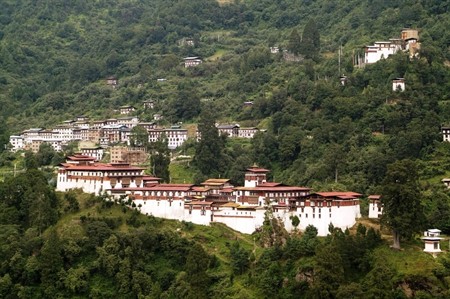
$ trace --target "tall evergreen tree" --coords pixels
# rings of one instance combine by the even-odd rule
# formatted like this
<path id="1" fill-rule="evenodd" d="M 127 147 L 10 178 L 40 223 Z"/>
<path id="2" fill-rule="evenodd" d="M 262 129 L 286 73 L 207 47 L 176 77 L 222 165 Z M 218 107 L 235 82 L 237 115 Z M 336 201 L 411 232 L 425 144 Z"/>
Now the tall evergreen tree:
<path id="1" fill-rule="evenodd" d="M 317 25 L 314 19 L 310 19 L 304 28 L 302 36 L 301 49 L 300 53 L 304 55 L 307 58 L 313 59 L 317 58 L 319 53 L 320 47 L 320 34 L 318 30 Z"/>
<path id="2" fill-rule="evenodd" d="M 225 145 L 225 139 L 219 135 L 218 129 L 215 125 L 215 118 L 212 107 L 206 107 L 201 113 L 198 125 L 198 130 L 201 138 L 197 145 L 193 161 L 194 165 L 200 173 L 202 175 L 206 177 L 212 177 L 217 176 L 223 172 L 223 163 L 222 159 L 224 155 L 223 152 Z"/>
<path id="3" fill-rule="evenodd" d="M 393 248 L 400 249 L 400 237 L 409 237 L 415 232 L 419 230 L 424 220 L 423 208 L 421 204 L 421 195 L 416 164 L 410 160 L 401 160 L 389 165 L 383 184 L 382 195 L 381 201 L 383 205 L 383 214 L 381 219 L 382 223 L 391 229 L 393 234 Z"/>
<path id="4" fill-rule="evenodd" d="M 130 138 L 130 142 L 131 146 L 140 147 L 147 147 L 149 142 L 148 141 L 148 132 L 144 127 L 140 126 L 134 126 L 136 127 L 132 128 Z"/>
<path id="5" fill-rule="evenodd" d="M 151 170 L 154 175 L 162 179 L 162 181 L 168 183 L 170 180 L 170 174 L 169 170 L 170 160 L 170 151 L 167 144 L 167 137 L 163 134 L 156 142 L 149 144 L 152 149 L 151 162 L 150 161 L 151 166 Z"/>
<path id="6" fill-rule="evenodd" d="M 287 50 L 292 53 L 297 55 L 300 53 L 301 49 L 301 38 L 297 30 L 298 29 L 293 29 L 289 38 L 288 44 L 287 46 Z"/>

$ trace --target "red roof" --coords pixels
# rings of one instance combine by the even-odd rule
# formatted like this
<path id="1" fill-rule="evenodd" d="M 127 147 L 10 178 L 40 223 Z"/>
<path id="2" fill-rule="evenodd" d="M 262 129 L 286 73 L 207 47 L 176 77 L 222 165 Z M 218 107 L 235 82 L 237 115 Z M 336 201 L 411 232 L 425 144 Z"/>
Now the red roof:
<path id="1" fill-rule="evenodd" d="M 84 155 L 75 155 L 67 157 L 68 160 L 75 161 L 94 161 L 95 159 L 95 158 L 90 156 Z"/>
<path id="2" fill-rule="evenodd" d="M 236 187 L 235 190 L 252 191 L 259 191 L 278 192 L 284 192 L 303 191 L 308 191 L 312 189 L 306 187 L 288 186 L 281 186 L 267 187 L 263 187 L 257 186 L 255 187 Z"/>
<path id="3" fill-rule="evenodd" d="M 115 191 L 113 190 L 122 191 L 120 190 L 127 191 L 181 191 L 190 191 L 192 185 L 180 186 L 172 186 L 168 184 L 156 184 L 152 186 L 143 187 L 123 188 L 111 189 L 109 190 Z"/>
<path id="4" fill-rule="evenodd" d="M 143 181 L 160 181 L 161 179 L 161 178 L 149 176 L 144 176 L 142 177 Z"/>
<path id="5" fill-rule="evenodd" d="M 192 189 L 192 191 L 205 192 L 209 190 L 210 189 L 204 188 L 206 187 L 194 186 Z"/>
<path id="6" fill-rule="evenodd" d="M 185 203 L 188 205 L 209 205 L 213 204 L 213 202 L 203 201 L 193 201 L 189 203 Z"/>
<path id="7" fill-rule="evenodd" d="M 76 170 L 97 171 L 140 171 L 145 169 L 145 168 L 129 166 L 126 167 L 122 166 L 117 167 L 110 164 L 97 163 L 93 164 L 86 165 L 82 165 L 67 163 L 61 163 L 62 166 L 67 170 Z"/>
<path id="8" fill-rule="evenodd" d="M 359 197 L 363 195 L 358 193 L 352 192 L 318 192 L 314 194 L 316 194 L 322 197 L 337 197 L 343 199 L 351 199 Z"/>
<path id="9" fill-rule="evenodd" d="M 247 171 L 251 172 L 264 173 L 270 172 L 270 170 L 262 168 L 254 167 L 249 167 L 251 168 L 247 168 Z"/>
<path id="10" fill-rule="evenodd" d="M 282 183 L 272 182 L 264 182 L 266 183 L 259 184 L 258 187 L 272 187 L 284 185 Z"/>
<path id="11" fill-rule="evenodd" d="M 371 195 L 367 197 L 369 198 L 367 199 L 372 199 L 377 200 L 381 198 L 381 195 Z"/>

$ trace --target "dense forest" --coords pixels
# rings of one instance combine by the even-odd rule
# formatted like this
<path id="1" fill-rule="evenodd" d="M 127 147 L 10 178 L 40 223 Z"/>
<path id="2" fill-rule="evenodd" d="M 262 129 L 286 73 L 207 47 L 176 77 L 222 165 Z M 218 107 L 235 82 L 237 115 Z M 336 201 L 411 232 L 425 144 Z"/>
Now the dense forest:
<path id="1" fill-rule="evenodd" d="M 336 1 L 316 0 L 243 1 L 184 0 L 56 1 L 0 0 L 0 167 L 13 168 L 19 163 L 29 170 L 0 182 L 0 298 L 94 297 L 159 298 L 400 298 L 447 298 L 450 273 L 450 258 L 446 253 L 436 260 L 420 252 L 421 243 L 413 235 L 424 228 L 436 227 L 450 234 L 450 194 L 439 180 L 450 175 L 450 144 L 441 142 L 440 126 L 450 124 L 450 17 L 448 1 L 392 0 Z M 251 236 L 240 235 L 219 226 L 207 230 L 188 223 L 175 223 L 141 215 L 124 202 L 106 202 L 99 198 L 76 193 L 55 194 L 51 173 L 41 173 L 36 167 L 61 163 L 63 156 L 44 147 L 34 158 L 29 152 L 23 158 L 6 151 L 9 135 L 31 127 L 49 127 L 82 114 L 97 119 L 116 117 L 119 105 L 135 105 L 140 119 L 150 121 L 156 112 L 164 115 L 160 125 L 180 124 L 197 126 L 208 135 L 208 142 L 190 140 L 179 150 L 196 156 L 184 169 L 197 183 L 207 177 L 228 177 L 236 184 L 242 184 L 244 169 L 254 163 L 269 169 L 274 180 L 288 184 L 308 186 L 316 190 L 351 190 L 365 195 L 381 193 L 392 199 L 396 198 L 398 174 L 405 180 L 403 198 L 417 200 L 421 208 L 402 238 L 407 244 L 404 252 L 390 252 L 384 236 L 370 225 L 344 232 L 331 228 L 328 238 L 317 238 L 313 227 L 300 234 L 288 235 L 269 218 L 263 231 Z M 402 51 L 363 68 L 353 66 L 354 57 L 373 42 L 398 37 L 403 28 L 418 28 L 421 45 L 419 56 L 414 59 Z M 214 122 L 233 123 L 265 129 L 249 142 L 242 142 L 218 136 L 211 126 Z M 184 68 L 183 57 L 198 56 L 205 62 L 194 68 Z M 392 78 L 405 77 L 405 92 L 392 91 Z M 108 76 L 119 77 L 119 88 L 113 89 L 104 83 Z M 142 102 L 151 99 L 156 102 L 154 109 L 143 109 Z M 345 86 L 340 85 L 339 77 L 344 74 L 348 77 Z M 295 59 L 287 59 L 282 51 L 287 50 Z M 270 53 L 273 46 L 280 48 L 280 53 Z M 250 108 L 244 102 L 254 102 Z"/>

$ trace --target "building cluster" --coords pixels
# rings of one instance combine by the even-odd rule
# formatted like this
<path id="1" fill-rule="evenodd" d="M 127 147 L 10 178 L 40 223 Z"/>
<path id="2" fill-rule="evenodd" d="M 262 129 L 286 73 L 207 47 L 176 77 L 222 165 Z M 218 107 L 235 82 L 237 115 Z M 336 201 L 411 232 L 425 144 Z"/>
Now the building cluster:
<path id="1" fill-rule="evenodd" d="M 113 198 L 129 198 L 142 213 L 159 217 L 184 221 L 190 221 L 197 224 L 208 225 L 213 222 L 220 222 L 238 231 L 245 233 L 251 233 L 260 228 L 263 224 L 268 205 L 273 209 L 273 216 L 282 222 L 288 231 L 296 229 L 304 230 L 309 224 L 315 226 L 320 236 L 327 235 L 329 224 L 343 229 L 353 226 L 360 215 L 359 199 L 361 194 L 350 192 L 319 192 L 313 193 L 310 188 L 285 185 L 281 183 L 267 182 L 266 177 L 269 170 L 254 166 L 246 169 L 244 186 L 236 187 L 230 184 L 229 179 L 209 179 L 199 185 L 189 184 L 161 184 L 159 178 L 144 175 L 144 169 L 120 162 L 107 164 L 95 162 L 94 158 L 81 155 L 69 157 L 67 162 L 60 165 L 58 172 L 57 185 L 57 191 L 67 191 L 71 189 L 79 188 L 88 193 L 101 194 L 106 193 Z M 300 227 L 293 227 L 291 218 L 296 215 L 300 220 Z"/>
<path id="2" fill-rule="evenodd" d="M 257 127 L 243 127 L 241 128 L 239 124 L 216 124 L 216 126 L 218 130 L 220 135 L 225 134 L 229 137 L 248 138 L 253 138 L 256 133 L 260 131 Z"/>
<path id="3" fill-rule="evenodd" d="M 137 126 L 141 126 L 147 130 L 149 137 L 149 142 L 155 142 L 164 134 L 166 135 L 169 148 L 173 149 L 183 144 L 187 139 L 187 130 L 183 129 L 179 126 L 172 126 L 168 128 L 158 128 L 154 122 L 140 122 L 138 117 L 130 116 L 90 122 L 85 116 L 80 116 L 73 120 L 66 121 L 62 124 L 58 125 L 52 129 L 32 128 L 24 131 L 19 135 L 14 135 L 10 136 L 11 151 L 15 152 L 19 150 L 31 150 L 36 153 L 42 143 L 47 143 L 51 145 L 55 151 L 61 151 L 64 146 L 73 141 L 89 141 L 105 148 L 115 144 L 130 144 L 132 129 Z"/>
<path id="4" fill-rule="evenodd" d="M 408 52 L 411 58 L 417 57 L 420 47 L 418 29 L 402 29 L 400 38 L 392 38 L 387 41 L 377 41 L 372 45 L 364 47 L 364 57 L 359 56 L 359 55 L 354 58 L 355 59 L 354 64 L 358 66 L 362 66 L 376 62 L 400 51 Z"/>

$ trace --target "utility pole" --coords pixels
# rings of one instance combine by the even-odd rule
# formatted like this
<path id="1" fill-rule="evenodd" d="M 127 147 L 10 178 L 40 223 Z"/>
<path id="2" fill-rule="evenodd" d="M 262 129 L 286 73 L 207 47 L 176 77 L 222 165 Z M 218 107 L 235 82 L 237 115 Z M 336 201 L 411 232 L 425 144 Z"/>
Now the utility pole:
<path id="1" fill-rule="evenodd" d="M 338 62 L 339 76 L 341 76 L 341 49 L 342 45 L 340 45 L 338 51 Z"/>

